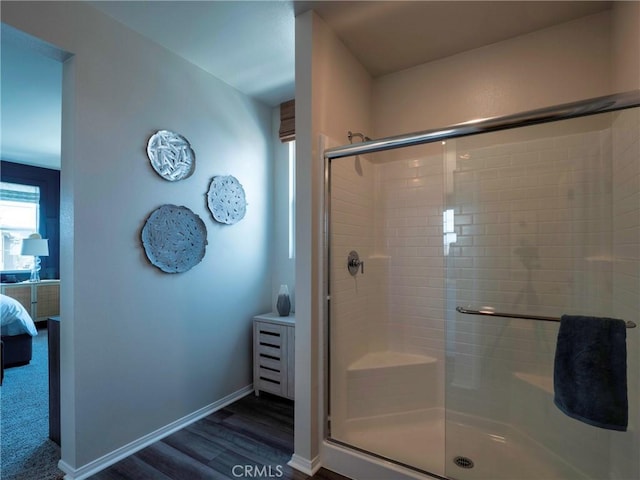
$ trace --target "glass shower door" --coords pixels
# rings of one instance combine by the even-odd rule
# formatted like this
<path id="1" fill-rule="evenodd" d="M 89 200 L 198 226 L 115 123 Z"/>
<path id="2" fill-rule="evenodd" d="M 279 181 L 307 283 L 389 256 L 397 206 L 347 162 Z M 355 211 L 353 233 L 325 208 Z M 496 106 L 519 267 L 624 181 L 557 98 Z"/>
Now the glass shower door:
<path id="1" fill-rule="evenodd" d="M 625 432 L 597 428 L 568 417 L 554 405 L 553 371 L 559 322 L 514 318 L 499 313 L 558 318 L 564 314 L 610 317 L 640 322 L 640 114 L 638 108 L 475 136 L 330 161 L 328 173 L 329 331 L 329 435 L 332 440 L 418 470 L 457 480 L 626 480 L 640 478 L 639 381 L 638 328 L 626 330 L 629 429 Z"/>
<path id="2" fill-rule="evenodd" d="M 329 267 L 330 431 L 331 439 L 422 471 L 444 475 L 444 346 L 443 291 L 444 269 L 442 252 L 443 159 L 440 144 L 333 160 L 329 168 Z M 349 260 L 354 258 L 357 251 L 358 259 L 348 268 Z"/>
<path id="3" fill-rule="evenodd" d="M 640 159 L 638 109 L 624 111 L 457 139 L 446 144 L 446 203 L 452 240 L 446 248 L 446 475 L 456 479 L 524 480 L 623 479 L 640 478 L 637 428 L 638 414 L 638 329 L 627 330 L 627 371 L 630 427 L 626 433 L 594 427 L 568 417 L 554 405 L 553 367 L 559 323 L 554 322 L 460 313 L 456 307 L 483 312 L 556 317 L 567 314 L 609 317 L 638 321 L 640 281 Z"/>

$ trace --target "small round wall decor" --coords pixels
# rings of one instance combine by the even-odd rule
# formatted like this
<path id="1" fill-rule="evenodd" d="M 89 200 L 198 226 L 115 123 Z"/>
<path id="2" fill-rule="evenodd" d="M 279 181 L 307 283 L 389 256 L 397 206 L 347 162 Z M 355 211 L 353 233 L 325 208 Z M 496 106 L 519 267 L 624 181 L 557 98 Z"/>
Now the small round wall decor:
<path id="1" fill-rule="evenodd" d="M 226 224 L 234 224 L 241 220 L 245 215 L 246 211 L 246 202 L 244 189 L 235 177 L 231 176 L 217 176 L 212 179 L 209 190 L 207 194 L 207 201 L 208 207 L 216 221 Z"/>
<path id="2" fill-rule="evenodd" d="M 143 246 L 147 257 L 152 264 L 164 272 L 171 273 L 181 273 L 190 269 L 201 261 L 204 256 L 207 243 L 207 235 L 206 226 L 199 216 L 186 207 L 166 204 L 153 211 L 146 221 L 141 234 Z"/>
<path id="3" fill-rule="evenodd" d="M 194 163 L 195 155 L 189 143 L 183 136 L 173 132 L 165 130 L 160 130 L 150 137 L 147 146 L 147 154 L 153 168 L 160 176 L 169 181 L 177 181 L 188 177 L 192 174 L 195 167 Z"/>

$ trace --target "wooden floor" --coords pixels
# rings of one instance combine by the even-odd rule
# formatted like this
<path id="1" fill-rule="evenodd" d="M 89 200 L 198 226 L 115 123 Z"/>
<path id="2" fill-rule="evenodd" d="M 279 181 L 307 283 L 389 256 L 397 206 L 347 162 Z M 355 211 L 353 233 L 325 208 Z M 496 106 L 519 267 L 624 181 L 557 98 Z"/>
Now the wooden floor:
<path id="1" fill-rule="evenodd" d="M 92 480 L 195 480 L 202 479 L 213 480 L 267 478 L 290 480 L 348 480 L 348 478 L 321 468 L 312 478 L 287 466 L 293 452 L 293 401 L 262 393 L 259 398 L 251 394 L 132 455 L 91 477 Z"/>

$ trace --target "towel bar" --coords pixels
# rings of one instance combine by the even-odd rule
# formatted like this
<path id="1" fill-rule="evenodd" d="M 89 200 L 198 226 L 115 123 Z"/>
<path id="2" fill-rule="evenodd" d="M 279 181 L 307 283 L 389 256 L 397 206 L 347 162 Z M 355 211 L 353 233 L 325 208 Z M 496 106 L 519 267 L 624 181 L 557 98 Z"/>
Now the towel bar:
<path id="1" fill-rule="evenodd" d="M 561 319 L 557 317 L 553 317 L 533 315 L 527 315 L 497 312 L 490 310 L 473 310 L 459 306 L 455 308 L 459 313 L 475 315 L 495 316 L 500 317 L 523 319 L 527 319 L 541 321 L 560 322 Z M 636 328 L 636 323 L 632 321 L 626 321 L 626 328 Z"/>

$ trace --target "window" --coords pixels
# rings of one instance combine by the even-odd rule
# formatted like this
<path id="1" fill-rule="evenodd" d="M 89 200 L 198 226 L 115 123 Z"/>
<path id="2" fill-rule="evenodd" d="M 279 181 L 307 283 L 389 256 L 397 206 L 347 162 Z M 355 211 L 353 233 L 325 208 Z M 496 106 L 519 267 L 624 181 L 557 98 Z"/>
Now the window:
<path id="1" fill-rule="evenodd" d="M 0 271 L 10 272 L 30 270 L 33 263 L 33 257 L 20 255 L 22 239 L 27 237 L 34 232 L 38 232 L 39 218 L 40 190 L 38 186 L 24 185 L 4 182 L 0 182 Z"/>
<path id="2" fill-rule="evenodd" d="M 289 184 L 288 207 L 288 215 L 289 219 L 288 223 L 289 235 L 288 234 L 289 242 L 289 259 L 295 258 L 295 178 L 295 166 L 296 162 L 295 141 L 289 141 L 289 172 L 288 176 Z"/>
<path id="3" fill-rule="evenodd" d="M 455 232 L 454 209 L 448 209 L 443 212 L 443 225 L 444 247 L 444 254 L 446 257 L 449 253 L 451 243 L 455 243 L 457 240 L 457 235 Z"/>

